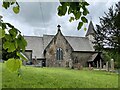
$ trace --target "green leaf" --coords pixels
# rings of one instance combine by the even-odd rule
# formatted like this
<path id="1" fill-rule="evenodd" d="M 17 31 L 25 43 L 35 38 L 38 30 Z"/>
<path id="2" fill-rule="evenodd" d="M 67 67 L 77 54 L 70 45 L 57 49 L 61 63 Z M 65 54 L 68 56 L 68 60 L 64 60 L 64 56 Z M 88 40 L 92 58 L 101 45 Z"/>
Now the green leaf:
<path id="1" fill-rule="evenodd" d="M 0 39 L 4 37 L 5 35 L 5 30 L 2 30 L 0 27 Z"/>
<path id="2" fill-rule="evenodd" d="M 79 22 L 77 29 L 80 30 L 83 25 L 83 22 Z"/>
<path id="3" fill-rule="evenodd" d="M 24 44 L 23 46 L 20 38 L 18 39 L 17 40 L 18 46 L 20 49 L 24 49 Z"/>
<path id="4" fill-rule="evenodd" d="M 85 31 L 88 29 L 85 27 L 84 30 Z"/>
<path id="5" fill-rule="evenodd" d="M 67 11 L 67 6 L 64 4 L 62 7 L 62 15 L 65 15 Z"/>
<path id="6" fill-rule="evenodd" d="M 3 6 L 6 10 L 10 5 L 10 2 L 5 1 L 5 3 L 3 0 L 3 3 L 2 8 Z"/>
<path id="7" fill-rule="evenodd" d="M 17 59 L 11 58 L 7 60 L 5 64 L 6 64 L 6 66 L 9 70 L 13 72 L 16 71 L 21 68 L 22 64 L 22 61 L 19 59 Z"/>
<path id="8" fill-rule="evenodd" d="M 13 38 L 15 38 L 17 34 L 17 30 L 14 28 L 13 28 L 9 30 L 9 32 Z"/>
<path id="9" fill-rule="evenodd" d="M 79 2 L 70 2 L 70 6 L 74 12 L 75 10 L 76 12 L 78 5 L 79 7 Z"/>
<path id="10" fill-rule="evenodd" d="M 70 22 L 74 21 L 74 17 L 70 17 L 69 22 Z"/>
<path id="11" fill-rule="evenodd" d="M 10 42 L 6 41 L 3 45 L 3 47 L 5 50 L 10 47 Z"/>
<path id="12" fill-rule="evenodd" d="M 3 30 L 6 29 L 6 23 L 2 23 L 2 28 Z"/>
<path id="13" fill-rule="evenodd" d="M 62 16 L 62 11 L 61 13 L 62 7 L 63 6 L 59 6 L 58 9 L 58 15 L 61 16 Z"/>
<path id="14" fill-rule="evenodd" d="M 21 52 L 17 52 L 17 55 L 23 60 L 28 61 L 28 58 Z"/>
<path id="15" fill-rule="evenodd" d="M 67 11 L 67 7 L 66 4 L 62 4 L 64 5 L 58 7 L 58 15 L 61 16 L 65 15 Z"/>
<path id="16" fill-rule="evenodd" d="M 89 14 L 89 11 L 85 8 L 83 11 L 83 15 L 87 16 L 85 15 Z"/>
<path id="17" fill-rule="evenodd" d="M 88 6 L 90 4 L 86 2 L 86 1 L 84 2 L 83 2 L 85 6 Z"/>
<path id="18" fill-rule="evenodd" d="M 12 52 L 16 50 L 15 43 L 16 42 L 11 42 L 8 49 L 8 52 Z"/>
<path id="19" fill-rule="evenodd" d="M 17 41 L 19 48 L 23 50 L 24 52 L 25 50 L 26 45 L 27 47 L 27 43 L 25 39 L 20 35 L 19 34 Z"/>
<path id="20" fill-rule="evenodd" d="M 13 7 L 13 9 L 14 13 L 18 14 L 20 10 L 19 7 L 20 6 L 15 6 L 17 7 Z"/>
<path id="21" fill-rule="evenodd" d="M 12 38 L 9 34 L 5 34 L 5 39 L 9 41 L 13 40 L 12 39 Z"/>
<path id="22" fill-rule="evenodd" d="M 88 23 L 88 21 L 85 17 L 81 17 L 81 19 L 84 23 Z"/>
<path id="23" fill-rule="evenodd" d="M 25 37 L 21 37 L 21 42 L 25 45 L 23 46 L 27 46 L 27 41 L 23 38 Z"/>
<path id="24" fill-rule="evenodd" d="M 79 12 L 76 13 L 75 18 L 77 20 L 80 18 L 81 14 L 80 10 Z"/>
<path id="25" fill-rule="evenodd" d="M 17 38 L 16 40 L 15 38 L 15 44 L 16 50 L 18 47 Z"/>
<path id="26" fill-rule="evenodd" d="M 5 50 L 8 49 L 7 51 L 10 52 L 12 52 L 16 50 L 15 43 L 16 42 L 10 42 L 6 41 L 3 45 L 3 47 Z"/>

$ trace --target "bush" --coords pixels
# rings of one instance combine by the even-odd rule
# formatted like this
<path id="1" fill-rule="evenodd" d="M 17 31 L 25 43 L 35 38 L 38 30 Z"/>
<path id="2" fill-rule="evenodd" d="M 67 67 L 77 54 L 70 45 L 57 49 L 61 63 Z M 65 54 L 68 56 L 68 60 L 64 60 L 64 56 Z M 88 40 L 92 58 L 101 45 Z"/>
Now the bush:
<path id="1" fill-rule="evenodd" d="M 115 64 L 115 68 L 120 68 L 120 53 L 113 50 L 114 51 L 110 50 L 112 51 L 108 50 L 110 51 L 103 51 L 102 57 L 105 61 L 109 61 L 109 63 L 111 59 L 114 59 Z"/>

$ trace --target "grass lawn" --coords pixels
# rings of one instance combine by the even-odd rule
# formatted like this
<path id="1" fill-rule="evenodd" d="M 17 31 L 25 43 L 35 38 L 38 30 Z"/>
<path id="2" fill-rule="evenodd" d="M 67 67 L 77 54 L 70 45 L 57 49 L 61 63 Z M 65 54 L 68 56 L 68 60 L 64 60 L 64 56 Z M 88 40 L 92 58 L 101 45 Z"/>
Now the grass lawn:
<path id="1" fill-rule="evenodd" d="M 16 72 L 13 73 L 8 71 L 5 67 L 5 65 L 3 65 L 2 76 L 2 87 L 5 88 L 118 88 L 118 75 L 113 73 L 106 72 L 100 71 L 90 71 L 86 69 L 87 70 L 76 70 L 65 68 L 41 68 L 26 66 L 25 68 L 23 65 L 22 70 L 22 76 L 20 77 L 17 76 Z M 0 62 L 0 66 L 2 65 Z"/>

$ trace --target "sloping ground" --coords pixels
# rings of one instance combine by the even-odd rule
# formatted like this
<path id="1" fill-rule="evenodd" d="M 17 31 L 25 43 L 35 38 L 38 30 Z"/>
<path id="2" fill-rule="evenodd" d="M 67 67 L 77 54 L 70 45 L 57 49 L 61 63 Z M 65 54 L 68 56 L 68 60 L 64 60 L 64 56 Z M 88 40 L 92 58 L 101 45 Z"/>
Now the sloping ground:
<path id="1" fill-rule="evenodd" d="M 106 72 L 100 71 L 90 71 L 86 69 L 87 70 L 75 70 L 64 68 L 46 68 L 28 67 L 22 67 L 22 76 L 20 77 L 17 76 L 17 73 L 14 72 L 14 73 L 9 72 L 5 67 L 5 65 L 3 65 L 2 83 L 2 87 L 5 88 L 117 88 L 118 86 L 118 75 L 113 73 Z M 1 63 L 0 65 L 2 65 Z"/>

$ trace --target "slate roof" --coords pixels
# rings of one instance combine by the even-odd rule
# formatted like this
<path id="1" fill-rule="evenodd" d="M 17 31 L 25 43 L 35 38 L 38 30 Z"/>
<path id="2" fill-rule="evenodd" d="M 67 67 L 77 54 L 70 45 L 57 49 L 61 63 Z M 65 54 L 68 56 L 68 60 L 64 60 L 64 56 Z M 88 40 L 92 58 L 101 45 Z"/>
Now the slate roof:
<path id="1" fill-rule="evenodd" d="M 90 57 L 88 61 L 90 61 L 88 62 L 95 61 L 93 60 L 97 57 L 98 53 L 93 54 L 91 57 Z"/>
<path id="2" fill-rule="evenodd" d="M 90 42 L 88 38 L 84 37 L 80 37 L 70 36 L 65 36 L 66 40 L 67 40 L 74 50 L 75 51 L 94 51 L 94 49 L 91 42 Z M 53 39 L 54 35 L 43 35 L 44 46 L 44 50 L 48 44 L 49 44 L 52 39 Z"/>
<path id="3" fill-rule="evenodd" d="M 77 37 L 67 36 L 65 37 L 70 44 L 74 50 L 75 51 L 94 51 L 94 49 L 91 42 L 90 42 L 88 38 L 84 37 Z"/>
<path id="4" fill-rule="evenodd" d="M 95 33 L 94 27 L 92 22 L 91 20 L 87 31 L 86 36 L 90 35 L 94 35 Z"/>
<path id="5" fill-rule="evenodd" d="M 43 37 L 33 36 L 24 36 L 28 43 L 27 48 L 26 46 L 26 50 L 33 50 L 33 55 L 32 53 L 33 59 L 36 55 L 37 58 L 44 58 L 43 55 L 44 50 L 48 45 L 50 42 L 54 37 L 54 35 L 43 35 Z M 92 44 L 88 38 L 86 37 L 81 37 L 69 36 L 65 36 L 66 39 L 69 43 L 75 52 L 76 51 L 94 51 L 93 45 Z"/>
<path id="6" fill-rule="evenodd" d="M 43 35 L 43 42 L 44 46 L 43 44 L 44 48 L 45 49 L 50 42 L 54 37 L 54 35 Z"/>
<path id="7" fill-rule="evenodd" d="M 24 36 L 25 40 L 26 39 L 28 44 L 27 45 L 26 50 L 32 50 L 33 51 L 32 56 L 32 58 L 35 58 L 35 56 L 38 58 L 43 58 L 43 49 L 44 51 L 43 44 L 43 37 L 31 36 Z"/>

